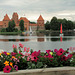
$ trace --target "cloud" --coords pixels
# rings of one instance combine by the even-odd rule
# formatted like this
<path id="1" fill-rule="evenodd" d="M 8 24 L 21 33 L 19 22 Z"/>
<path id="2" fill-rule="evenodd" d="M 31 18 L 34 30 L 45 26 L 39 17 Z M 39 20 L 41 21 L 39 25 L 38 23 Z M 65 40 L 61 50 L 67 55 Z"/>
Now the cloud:
<path id="1" fill-rule="evenodd" d="M 74 15 L 75 11 L 74 12 L 75 8 L 75 0 L 0 0 L 0 20 L 3 19 L 4 15 L 7 13 L 11 19 L 12 15 L 13 14 L 11 13 L 16 12 L 18 13 L 20 17 L 25 15 L 29 20 L 33 20 L 37 19 L 40 14 L 42 14 L 45 20 L 49 20 L 54 16 L 58 17 L 59 18 L 65 18 L 74 20 L 74 17 L 73 17 L 75 14 Z"/>

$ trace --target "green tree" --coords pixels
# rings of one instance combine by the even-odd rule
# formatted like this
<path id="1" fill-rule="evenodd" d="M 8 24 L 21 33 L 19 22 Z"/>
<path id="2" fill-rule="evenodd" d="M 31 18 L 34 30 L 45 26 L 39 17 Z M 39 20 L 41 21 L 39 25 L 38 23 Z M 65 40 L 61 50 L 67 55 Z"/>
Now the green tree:
<path id="1" fill-rule="evenodd" d="M 15 22 L 16 21 L 12 20 L 12 24 L 13 28 L 14 29 L 16 25 L 15 26 Z"/>
<path id="2" fill-rule="evenodd" d="M 45 28 L 46 30 L 50 30 L 50 22 L 48 20 L 45 24 Z"/>
<path id="3" fill-rule="evenodd" d="M 56 17 L 54 17 L 51 19 L 50 26 L 52 30 L 59 30 L 59 25 L 58 21 Z"/>
<path id="4" fill-rule="evenodd" d="M 74 29 L 74 25 L 72 21 L 68 20 L 68 30 L 73 30 Z"/>
<path id="5" fill-rule="evenodd" d="M 22 31 L 24 31 L 24 21 L 22 19 L 19 24 L 21 32 Z"/>
<path id="6" fill-rule="evenodd" d="M 12 29 L 13 25 L 12 27 L 12 23 L 13 22 L 9 21 L 8 26 L 6 29 L 7 32 L 13 32 L 13 27 Z"/>
<path id="7" fill-rule="evenodd" d="M 6 29 L 7 32 L 13 32 L 15 29 L 15 24 L 14 20 L 10 21 L 9 20 L 8 27 Z"/>

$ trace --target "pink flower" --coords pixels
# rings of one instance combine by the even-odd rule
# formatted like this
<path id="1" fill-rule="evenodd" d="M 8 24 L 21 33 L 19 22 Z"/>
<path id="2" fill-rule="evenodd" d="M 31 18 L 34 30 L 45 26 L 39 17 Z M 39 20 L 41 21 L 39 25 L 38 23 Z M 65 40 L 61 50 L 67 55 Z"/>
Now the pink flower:
<path id="1" fill-rule="evenodd" d="M 9 73 L 11 71 L 11 67 L 9 66 L 5 66 L 3 69 L 4 73 Z"/>
<path id="2" fill-rule="evenodd" d="M 31 60 L 30 59 L 30 57 L 27 57 L 27 61 Z"/>
<path id="3" fill-rule="evenodd" d="M 34 56 L 30 55 L 27 57 L 27 61 L 31 61 L 29 60 L 34 61 Z"/>
<path id="4" fill-rule="evenodd" d="M 32 62 L 34 60 L 34 56 L 31 55 L 30 57 Z"/>
<path id="5" fill-rule="evenodd" d="M 15 70 L 18 71 L 18 66 L 16 65 L 14 65 Z"/>
<path id="6" fill-rule="evenodd" d="M 13 47 L 13 49 L 18 47 L 15 45 L 11 46 Z"/>
<path id="7" fill-rule="evenodd" d="M 29 56 L 30 54 L 29 53 L 25 53 L 25 56 Z"/>
<path id="8" fill-rule="evenodd" d="M 19 47 L 23 48 L 24 45 L 20 43 L 19 42 Z"/>
<path id="9" fill-rule="evenodd" d="M 24 51 L 27 52 L 31 51 L 30 50 L 30 48 L 28 48 L 24 47 Z"/>
<path id="10" fill-rule="evenodd" d="M 27 52 L 31 51 L 30 50 L 30 48 L 27 48 Z"/>
<path id="11" fill-rule="evenodd" d="M 24 49 L 25 53 L 27 50 L 27 48 L 25 46 Z"/>
<path id="12" fill-rule="evenodd" d="M 61 47 L 58 52 L 57 50 L 57 53 L 56 53 L 59 57 L 61 55 L 65 52 Z"/>

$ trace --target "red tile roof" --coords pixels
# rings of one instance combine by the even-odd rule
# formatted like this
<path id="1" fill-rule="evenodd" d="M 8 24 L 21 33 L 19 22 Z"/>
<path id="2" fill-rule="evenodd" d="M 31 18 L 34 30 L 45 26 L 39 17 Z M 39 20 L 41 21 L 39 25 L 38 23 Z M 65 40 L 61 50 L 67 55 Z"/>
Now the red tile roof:
<path id="1" fill-rule="evenodd" d="M 4 16 L 3 22 L 4 20 L 8 20 L 9 21 L 10 20 L 7 14 Z"/>
<path id="2" fill-rule="evenodd" d="M 30 26 L 37 26 L 37 24 L 30 24 Z"/>
<path id="3" fill-rule="evenodd" d="M 29 22 L 29 21 L 26 17 L 22 17 L 18 20 L 21 21 L 19 20 L 24 20 L 24 22 Z"/>
<path id="4" fill-rule="evenodd" d="M 42 16 L 40 15 L 37 21 L 44 20 Z"/>
<path id="5" fill-rule="evenodd" d="M 0 21 L 0 25 L 3 25 L 3 21 Z"/>
<path id="6" fill-rule="evenodd" d="M 15 12 L 14 11 L 13 15 L 17 15 L 17 16 L 19 15 Z"/>

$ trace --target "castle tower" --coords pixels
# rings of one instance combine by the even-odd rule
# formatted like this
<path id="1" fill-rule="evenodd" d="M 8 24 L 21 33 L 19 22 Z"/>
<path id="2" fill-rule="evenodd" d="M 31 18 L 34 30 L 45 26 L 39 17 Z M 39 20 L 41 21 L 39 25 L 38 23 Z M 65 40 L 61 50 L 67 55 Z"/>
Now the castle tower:
<path id="1" fill-rule="evenodd" d="M 15 22 L 15 24 L 18 24 L 18 14 L 17 13 L 13 13 L 12 18 L 12 20 L 16 21 Z"/>
<path id="2" fill-rule="evenodd" d="M 42 16 L 40 15 L 37 21 L 37 30 L 44 30 L 44 20 Z"/>
<path id="3" fill-rule="evenodd" d="M 3 28 L 4 28 L 8 27 L 8 24 L 10 20 L 7 14 L 4 16 L 3 23 Z"/>

